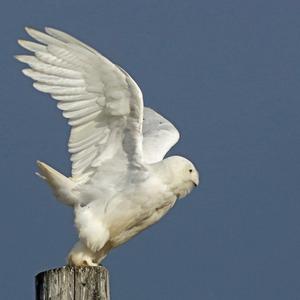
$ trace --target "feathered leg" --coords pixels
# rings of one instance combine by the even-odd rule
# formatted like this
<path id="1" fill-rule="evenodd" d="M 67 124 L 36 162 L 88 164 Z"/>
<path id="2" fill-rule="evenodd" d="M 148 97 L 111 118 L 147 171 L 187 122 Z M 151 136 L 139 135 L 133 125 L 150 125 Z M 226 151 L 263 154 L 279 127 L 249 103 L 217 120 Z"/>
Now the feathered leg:
<path id="1" fill-rule="evenodd" d="M 82 266 L 97 266 L 103 260 L 104 260 L 108 253 L 112 248 L 110 244 L 111 243 L 107 243 L 100 251 L 94 252 L 88 248 L 85 244 L 80 241 L 78 241 L 74 246 L 70 252 L 67 260 L 69 265 Z"/>
<path id="2" fill-rule="evenodd" d="M 84 244 L 80 241 L 78 241 L 74 246 L 70 252 L 68 256 L 68 263 L 69 265 L 82 266 L 97 266 L 98 264 L 96 260 L 96 253 L 92 251 Z"/>

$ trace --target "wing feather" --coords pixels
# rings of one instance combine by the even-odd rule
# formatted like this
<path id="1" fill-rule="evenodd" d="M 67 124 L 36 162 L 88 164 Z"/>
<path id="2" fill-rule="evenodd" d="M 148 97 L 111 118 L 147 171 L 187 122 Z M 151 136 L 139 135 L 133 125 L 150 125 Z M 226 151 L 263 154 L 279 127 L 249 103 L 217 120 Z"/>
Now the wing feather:
<path id="1" fill-rule="evenodd" d="M 15 57 L 20 61 L 29 65 L 30 69 L 24 69 L 23 73 L 34 80 L 34 87 L 41 92 L 49 93 L 54 99 L 58 101 L 57 105 L 71 126 L 71 130 L 68 147 L 71 154 L 73 180 L 83 183 L 87 181 L 101 165 L 105 161 L 117 155 L 124 158 L 124 164 L 135 167 L 141 165 L 142 149 L 142 123 L 143 105 L 142 94 L 137 85 L 128 74 L 92 48 L 66 33 L 50 28 L 45 29 L 46 33 L 29 28 L 25 28 L 27 32 L 36 42 L 19 40 L 20 45 L 34 54 L 32 55 L 20 55 Z"/>
<path id="2" fill-rule="evenodd" d="M 58 108 L 65 111 L 75 111 L 89 107 L 93 107 L 98 109 L 98 106 L 94 98 L 91 100 L 73 101 L 63 102 L 59 102 L 57 105 Z"/>
<path id="3" fill-rule="evenodd" d="M 28 50 L 32 52 L 42 51 L 46 52 L 47 50 L 46 46 L 33 42 L 24 40 L 18 40 L 19 45 Z"/>
<path id="4" fill-rule="evenodd" d="M 37 71 L 35 71 L 32 69 L 23 69 L 22 71 L 24 75 L 28 76 L 29 77 L 38 82 L 50 85 L 65 86 L 72 87 L 85 86 L 85 81 L 82 79 L 71 79 L 52 75 L 48 75 Z"/>
<path id="5" fill-rule="evenodd" d="M 175 126 L 166 119 L 152 109 L 145 106 L 144 111 L 143 134 L 143 156 L 144 162 L 149 163 L 155 163 L 162 160 L 168 151 L 176 144 L 179 139 L 179 133 Z"/>

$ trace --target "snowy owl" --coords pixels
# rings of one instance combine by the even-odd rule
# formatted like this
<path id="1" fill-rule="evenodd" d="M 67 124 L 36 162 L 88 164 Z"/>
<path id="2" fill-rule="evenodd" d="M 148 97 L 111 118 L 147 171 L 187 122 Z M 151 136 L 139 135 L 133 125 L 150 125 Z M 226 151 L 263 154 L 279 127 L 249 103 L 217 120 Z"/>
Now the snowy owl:
<path id="1" fill-rule="evenodd" d="M 45 28 L 45 33 L 30 28 L 26 28 L 27 33 L 38 42 L 19 40 L 20 45 L 34 54 L 32 55 L 19 55 L 15 58 L 31 67 L 23 70 L 24 74 L 35 81 L 33 85 L 37 90 L 51 94 L 71 127 L 68 145 L 72 163 L 72 177 L 66 177 L 43 162 L 37 162 L 40 177 L 47 182 L 58 200 L 74 209 L 75 223 L 80 238 L 68 255 L 68 263 L 77 266 L 94 266 L 99 264 L 112 249 L 124 243 L 162 218 L 174 205 L 177 199 L 184 197 L 191 192 L 193 188 L 199 184 L 198 172 L 191 162 L 180 156 L 163 157 L 179 139 L 179 132 L 169 121 L 153 110 L 143 106 L 143 98 L 141 90 L 127 72 L 107 59 L 97 51 L 68 34 L 52 28 Z"/>

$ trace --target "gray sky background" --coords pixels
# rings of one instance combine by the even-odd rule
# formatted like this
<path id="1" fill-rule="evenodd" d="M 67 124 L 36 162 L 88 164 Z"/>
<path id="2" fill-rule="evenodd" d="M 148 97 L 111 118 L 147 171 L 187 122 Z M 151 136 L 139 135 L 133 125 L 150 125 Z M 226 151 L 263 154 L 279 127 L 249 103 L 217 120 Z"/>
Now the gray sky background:
<path id="1" fill-rule="evenodd" d="M 67 175 L 71 171 L 66 148 L 68 131 L 66 124 L 50 98 L 34 90 L 31 81 L 21 74 L 22 65 L 13 59 L 13 55 L 25 53 L 16 43 L 17 38 L 26 38 L 23 28 L 27 25 L 40 29 L 46 26 L 56 27 L 72 34 L 94 47 L 127 70 L 137 81 L 143 92 L 146 105 L 153 107 L 175 123 L 182 135 L 180 142 L 171 152 L 189 157 L 201 171 L 202 186 L 183 200 L 158 224 L 111 253 L 104 263 L 110 272 L 113 299 L 131 300 L 136 299 L 274 300 L 299 299 L 300 291 L 300 189 L 299 185 L 300 149 L 299 126 L 300 118 L 300 1 L 254 0 L 250 1 L 218 0 L 153 1 L 55 0 L 11 0 L 1 2 L 0 21 L 1 51 L 0 60 L 1 104 L 0 130 L 1 146 L 0 151 L 1 187 L 0 232 L 1 239 L 0 298 L 10 300 L 33 299 L 33 277 L 39 271 L 63 265 L 65 257 L 76 239 L 71 210 L 57 203 L 46 186 L 34 175 L 36 159 L 44 160 Z"/>

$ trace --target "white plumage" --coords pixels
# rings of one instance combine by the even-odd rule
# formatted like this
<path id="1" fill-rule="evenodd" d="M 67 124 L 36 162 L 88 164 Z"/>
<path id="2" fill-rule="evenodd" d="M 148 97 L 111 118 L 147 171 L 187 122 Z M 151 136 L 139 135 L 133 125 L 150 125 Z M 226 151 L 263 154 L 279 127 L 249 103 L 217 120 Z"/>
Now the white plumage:
<path id="1" fill-rule="evenodd" d="M 179 140 L 179 133 L 172 124 L 152 109 L 143 107 L 143 98 L 140 89 L 131 77 L 121 68 L 111 62 L 95 50 L 67 34 L 52 28 L 46 28 L 44 33 L 26 27 L 27 33 L 38 42 L 20 40 L 19 44 L 34 54 L 15 56 L 19 61 L 28 64 L 30 68 L 22 70 L 24 74 L 34 80 L 34 87 L 41 92 L 49 93 L 57 101 L 57 105 L 71 126 L 70 136 L 68 145 L 72 163 L 72 177 L 68 178 L 44 163 L 38 161 L 39 174 L 51 187 L 55 196 L 63 203 L 73 207 L 75 212 L 75 223 L 79 233 L 79 240 L 70 252 L 68 260 L 71 265 L 97 265 L 102 261 L 110 250 L 122 244 L 138 233 L 159 220 L 175 203 L 176 199 L 186 196 L 199 182 L 198 173 L 192 163 L 182 157 L 176 156 L 163 159 L 166 153 Z"/>

